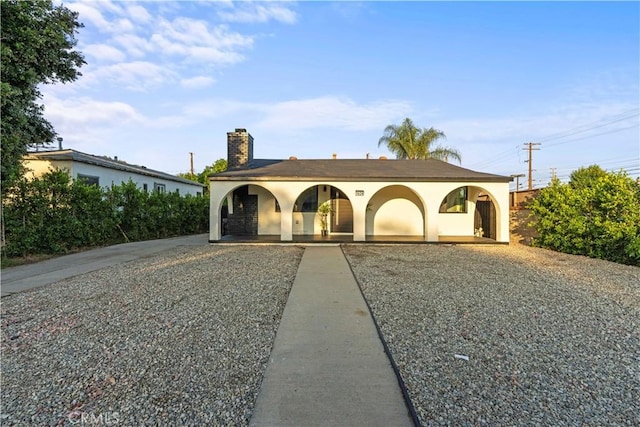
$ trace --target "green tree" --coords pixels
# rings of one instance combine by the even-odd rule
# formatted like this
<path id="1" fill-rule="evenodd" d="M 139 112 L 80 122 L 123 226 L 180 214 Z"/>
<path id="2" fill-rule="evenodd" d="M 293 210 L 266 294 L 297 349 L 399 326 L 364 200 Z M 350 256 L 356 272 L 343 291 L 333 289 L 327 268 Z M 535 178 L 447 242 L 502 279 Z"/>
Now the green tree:
<path id="1" fill-rule="evenodd" d="M 570 175 L 570 184 L 572 188 L 577 189 L 582 189 L 587 188 L 594 185 L 601 179 L 607 176 L 607 172 L 597 165 L 592 165 L 585 168 L 580 168 L 574 171 Z"/>
<path id="2" fill-rule="evenodd" d="M 177 175 L 180 177 L 204 184 L 209 185 L 208 176 L 212 174 L 217 173 L 223 172 L 227 170 L 227 159 L 220 158 L 211 165 L 206 166 L 202 172 L 196 175 L 193 175 L 189 173 L 181 173 Z"/>
<path id="3" fill-rule="evenodd" d="M 33 145 L 53 142 L 56 134 L 52 126 L 43 116 L 44 106 L 37 103 L 42 96 L 38 86 L 42 84 L 65 83 L 74 81 L 81 75 L 78 70 L 85 62 L 81 53 L 73 50 L 76 43 L 75 35 L 82 24 L 78 22 L 78 14 L 60 5 L 54 6 L 51 0 L 20 1 L 16 0 L 3 0 L 0 5 L 1 23 L 0 67 L 1 79 L 0 101 L 1 105 L 1 131 L 2 137 L 1 160 L 1 185 L 3 191 L 22 175 L 21 159 L 29 147 Z"/>
<path id="4" fill-rule="evenodd" d="M 441 131 L 433 128 L 418 128 L 410 118 L 406 118 L 401 125 L 389 125 L 385 128 L 383 136 L 378 140 L 378 146 L 384 145 L 399 159 L 428 159 L 430 158 L 447 161 L 451 159 L 461 162 L 461 155 L 459 150 L 439 145 L 434 145 L 438 140 L 446 138 L 445 134 Z"/>
<path id="5" fill-rule="evenodd" d="M 220 173 L 226 171 L 228 166 L 226 159 L 221 158 L 217 160 L 211 165 L 206 166 L 202 173 L 198 174 L 199 182 L 204 184 L 208 183 L 208 176 L 215 173 Z"/>
<path id="6" fill-rule="evenodd" d="M 540 236 L 534 240 L 535 245 L 567 253 L 580 254 L 627 264 L 640 265 L 640 184 L 622 172 L 609 173 L 595 165 L 572 172 L 570 183 L 564 184 L 555 178 L 529 205 L 534 219 L 534 227 Z"/>

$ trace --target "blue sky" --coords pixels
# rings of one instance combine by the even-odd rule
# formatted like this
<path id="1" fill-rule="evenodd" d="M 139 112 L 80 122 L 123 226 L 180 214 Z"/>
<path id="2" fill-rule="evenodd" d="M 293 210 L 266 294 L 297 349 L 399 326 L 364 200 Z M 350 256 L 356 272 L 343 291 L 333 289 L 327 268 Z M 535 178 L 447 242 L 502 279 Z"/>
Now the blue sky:
<path id="1" fill-rule="evenodd" d="M 448 137 L 443 143 L 462 151 L 462 167 L 506 175 L 527 173 L 525 142 L 541 142 L 533 158 L 535 186 L 547 185 L 554 167 L 560 179 L 579 167 L 597 163 L 607 169 L 626 168 L 633 177 L 640 176 L 640 5 L 636 2 L 322 2 L 89 1 L 65 3 L 85 25 L 78 35 L 78 46 L 87 60 L 76 83 L 43 87 L 45 113 L 69 148 L 97 155 L 117 156 L 122 160 L 171 173 L 189 172 L 189 152 L 193 152 L 196 173 L 219 158 L 226 158 L 226 133 L 240 127 L 248 129 L 255 139 L 254 153 L 257 158 L 330 158 L 333 152 L 340 158 L 378 157 L 391 154 L 377 143 L 387 124 L 398 124 L 408 116 L 419 126 L 440 128 Z"/>

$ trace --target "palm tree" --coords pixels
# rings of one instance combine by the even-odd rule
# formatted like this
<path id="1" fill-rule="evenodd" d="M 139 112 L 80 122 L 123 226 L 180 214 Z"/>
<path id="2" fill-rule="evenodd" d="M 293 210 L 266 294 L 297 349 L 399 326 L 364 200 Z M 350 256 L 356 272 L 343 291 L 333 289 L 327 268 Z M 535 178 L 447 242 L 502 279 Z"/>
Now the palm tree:
<path id="1" fill-rule="evenodd" d="M 446 137 L 443 132 L 432 127 L 428 129 L 426 128 L 421 129 L 415 126 L 410 118 L 406 118 L 401 125 L 388 125 L 384 131 L 384 135 L 378 140 L 378 146 L 385 144 L 389 150 L 399 159 L 428 159 L 430 158 L 447 161 L 451 159 L 461 162 L 461 154 L 457 149 L 446 147 L 439 145 L 432 148 L 433 144 L 438 140 Z"/>

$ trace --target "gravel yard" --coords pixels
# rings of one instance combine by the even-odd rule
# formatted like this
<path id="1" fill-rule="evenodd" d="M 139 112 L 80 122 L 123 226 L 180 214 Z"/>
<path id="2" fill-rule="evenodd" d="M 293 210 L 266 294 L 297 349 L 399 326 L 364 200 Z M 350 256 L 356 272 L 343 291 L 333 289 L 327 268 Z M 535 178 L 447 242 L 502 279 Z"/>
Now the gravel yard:
<path id="1" fill-rule="evenodd" d="M 296 247 L 205 247 L 183 248 L 157 256 L 108 268 L 2 299 L 2 402 L 0 424 L 4 426 L 57 425 L 246 425 L 251 414 L 277 329 L 303 250 Z"/>
<path id="2" fill-rule="evenodd" d="M 640 268 L 516 245 L 348 245 L 342 246 L 398 365 L 422 425 L 640 425 Z M 104 269 L 2 299 L 2 400 L 0 425 L 248 425 L 278 325 L 304 249 L 292 246 L 192 246 Z"/>
<path id="3" fill-rule="evenodd" d="M 640 268 L 513 244 L 509 246 L 429 245 L 369 246 L 365 245 L 345 245 L 344 250 L 392 352 L 422 424 L 467 426 L 484 425 L 640 425 Z"/>

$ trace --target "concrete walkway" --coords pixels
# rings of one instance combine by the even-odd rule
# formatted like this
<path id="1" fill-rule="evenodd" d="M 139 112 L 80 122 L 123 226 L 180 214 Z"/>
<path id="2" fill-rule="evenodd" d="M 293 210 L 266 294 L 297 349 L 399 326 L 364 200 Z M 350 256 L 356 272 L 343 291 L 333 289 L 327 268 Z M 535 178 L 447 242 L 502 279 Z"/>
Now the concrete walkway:
<path id="1" fill-rule="evenodd" d="M 90 250 L 69 255 L 61 256 L 32 264 L 6 268 L 2 270 L 0 279 L 1 285 L 1 293 L 2 297 L 18 292 L 50 284 L 68 278 L 120 263 L 151 256 L 163 251 L 179 246 L 190 245 L 207 245 L 209 234 L 200 234 L 190 236 L 128 243 Z"/>
<path id="2" fill-rule="evenodd" d="M 338 246 L 326 247 L 314 247 L 306 248 L 278 329 L 273 349 L 251 421 L 250 426 L 413 426 L 396 378 L 376 331 L 373 321 L 342 251 Z"/>

